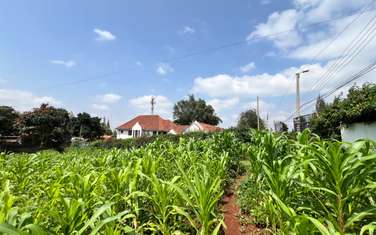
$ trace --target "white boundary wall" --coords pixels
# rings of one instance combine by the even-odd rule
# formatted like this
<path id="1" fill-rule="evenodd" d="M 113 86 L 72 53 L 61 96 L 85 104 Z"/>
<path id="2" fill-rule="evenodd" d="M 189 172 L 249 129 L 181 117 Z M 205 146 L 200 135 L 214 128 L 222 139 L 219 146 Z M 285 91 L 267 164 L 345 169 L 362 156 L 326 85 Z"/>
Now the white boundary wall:
<path id="1" fill-rule="evenodd" d="M 341 133 L 342 141 L 349 142 L 354 142 L 359 139 L 372 139 L 370 140 L 376 141 L 376 122 L 374 122 L 369 124 L 363 123 L 355 123 L 348 126 L 347 127 L 345 126 L 341 128 Z"/>

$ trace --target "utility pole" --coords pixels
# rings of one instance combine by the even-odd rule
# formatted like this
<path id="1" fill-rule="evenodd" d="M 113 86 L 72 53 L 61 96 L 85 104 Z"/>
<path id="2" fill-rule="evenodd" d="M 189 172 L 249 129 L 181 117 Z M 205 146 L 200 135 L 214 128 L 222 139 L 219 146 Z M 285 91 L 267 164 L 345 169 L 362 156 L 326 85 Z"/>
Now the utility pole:
<path id="1" fill-rule="evenodd" d="M 151 99 L 151 115 L 155 114 L 154 113 L 154 108 L 156 103 L 155 99 L 156 98 L 152 96 Z"/>
<path id="2" fill-rule="evenodd" d="M 256 110 L 257 114 L 257 129 L 260 130 L 260 125 L 259 110 L 259 98 L 257 95 L 257 112 Z"/>
<path id="3" fill-rule="evenodd" d="M 310 71 L 308 70 L 303 70 L 303 71 L 296 73 L 296 116 L 299 117 L 301 116 L 300 109 L 300 105 L 301 107 L 300 102 L 300 76 L 302 73 L 306 73 Z"/>
<path id="4" fill-rule="evenodd" d="M 299 117 L 300 117 L 300 73 L 296 73 L 296 116 Z"/>
<path id="5" fill-rule="evenodd" d="M 294 119 L 294 127 L 296 122 L 296 126 L 295 130 L 300 132 L 302 129 L 302 122 L 300 116 L 301 118 L 300 106 L 301 108 L 300 101 L 300 76 L 302 73 L 306 73 L 310 71 L 308 70 L 304 70 L 300 72 L 297 72 L 296 75 L 296 121 Z"/>

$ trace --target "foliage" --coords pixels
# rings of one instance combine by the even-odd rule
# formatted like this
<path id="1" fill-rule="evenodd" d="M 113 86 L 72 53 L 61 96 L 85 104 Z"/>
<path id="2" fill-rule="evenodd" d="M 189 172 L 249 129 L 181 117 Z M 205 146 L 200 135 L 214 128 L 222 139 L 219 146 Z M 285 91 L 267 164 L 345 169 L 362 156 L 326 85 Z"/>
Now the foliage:
<path id="1" fill-rule="evenodd" d="M 283 135 L 274 135 L 270 133 L 255 133 L 254 142 L 249 148 L 250 162 L 249 176 L 240 189 L 240 202 L 243 209 L 255 216 L 258 222 L 263 224 L 275 232 L 283 234 L 353 234 L 373 228 L 372 222 L 376 221 L 376 190 L 376 143 L 368 141 L 359 141 L 353 144 L 347 144 L 336 141 L 325 141 L 305 130 L 303 133 L 299 133 L 296 140 L 289 140 Z"/>
<path id="2" fill-rule="evenodd" d="M 325 108 L 326 104 L 323 98 L 319 95 L 316 100 L 316 104 L 315 107 L 316 113 L 318 113 L 322 112 Z"/>
<path id="3" fill-rule="evenodd" d="M 104 134 L 106 135 L 110 135 L 112 136 L 114 134 L 112 130 L 111 131 L 111 127 L 108 119 L 107 121 L 105 118 L 103 118 L 101 124 L 103 131 L 104 129 Z"/>
<path id="4" fill-rule="evenodd" d="M 101 123 L 101 119 L 97 117 L 91 117 L 90 114 L 86 113 L 80 113 L 76 115 L 78 116 L 72 118 L 72 132 L 73 136 L 77 136 L 92 140 L 97 139 L 103 135 L 106 131 L 105 126 Z"/>
<path id="5" fill-rule="evenodd" d="M 149 144 L 156 142 L 161 142 L 168 141 L 174 143 L 178 143 L 181 138 L 193 138 L 199 140 L 203 140 L 212 136 L 214 133 L 196 132 L 189 133 L 180 135 L 166 134 L 154 136 L 144 136 L 136 138 L 131 138 L 123 140 L 123 139 L 100 140 L 91 142 L 87 146 L 89 147 L 109 149 L 115 148 L 120 149 L 126 149 L 130 150 L 136 148 L 144 147 Z"/>
<path id="6" fill-rule="evenodd" d="M 13 232 L 29 234 L 192 234 L 219 234 L 219 230 L 223 223 L 223 219 L 218 209 L 218 203 L 222 195 L 226 182 L 233 176 L 229 175 L 239 163 L 237 159 L 242 149 L 233 134 L 225 132 L 213 134 L 205 139 L 179 137 L 177 142 L 157 140 L 143 147 L 131 150 L 89 148 L 71 149 L 64 153 L 46 151 L 35 154 L 0 154 L 0 182 L 4 182 L 0 189 L 0 232 Z"/>
<path id="7" fill-rule="evenodd" d="M 257 122 L 258 117 L 256 111 L 253 109 L 251 109 L 241 113 L 237 124 L 237 127 L 241 129 L 247 129 L 252 128 L 257 129 L 258 125 Z M 265 127 L 264 122 L 260 117 L 260 129 L 262 129 Z"/>
<path id="8" fill-rule="evenodd" d="M 217 125 L 222 122 L 220 118 L 215 114 L 215 111 L 211 105 L 207 105 L 204 99 L 195 99 L 194 95 L 190 95 L 187 100 L 182 100 L 178 102 L 174 105 L 173 118 L 174 116 L 174 122 L 181 125 L 189 125 L 195 121 L 201 122 L 213 125 Z"/>
<path id="9" fill-rule="evenodd" d="M 343 115 L 340 121 L 344 124 L 349 124 L 359 122 L 363 122 L 367 123 L 376 121 L 376 84 L 366 84 L 361 87 L 357 87 L 355 86 L 350 89 L 348 93 L 347 98 L 343 100 L 342 107 L 343 111 Z"/>
<path id="10" fill-rule="evenodd" d="M 346 98 L 342 100 L 339 96 L 335 98 L 332 104 L 321 105 L 319 110 L 310 121 L 310 129 L 321 137 L 324 138 L 331 138 L 340 139 L 340 131 L 341 125 L 349 125 L 353 123 L 360 122 L 370 123 L 376 121 L 376 84 L 366 84 L 361 87 L 355 87 L 350 88 Z"/>
<path id="11" fill-rule="evenodd" d="M 310 122 L 310 129 L 321 137 L 327 139 L 331 138 L 336 139 L 340 139 L 340 128 L 341 122 L 340 122 L 342 115 L 342 108 L 341 101 L 339 97 L 334 99 L 333 104 L 327 104 L 324 108 L 320 113 L 314 114 Z"/>
<path id="12" fill-rule="evenodd" d="M 6 136 L 15 135 L 17 134 L 17 130 L 15 126 L 16 122 L 19 117 L 19 113 L 15 111 L 12 107 L 6 106 L 0 106 L 0 136 Z"/>
<path id="13" fill-rule="evenodd" d="M 55 148 L 60 149 L 69 142 L 70 138 L 70 131 L 69 127 L 70 123 L 70 118 L 69 114 L 65 109 L 55 108 L 46 104 L 42 104 L 40 108 L 36 108 L 32 111 L 23 113 L 20 117 L 17 123 L 17 126 L 20 130 L 21 135 L 25 137 L 24 139 L 31 141 L 33 145 L 39 146 L 43 148 Z"/>

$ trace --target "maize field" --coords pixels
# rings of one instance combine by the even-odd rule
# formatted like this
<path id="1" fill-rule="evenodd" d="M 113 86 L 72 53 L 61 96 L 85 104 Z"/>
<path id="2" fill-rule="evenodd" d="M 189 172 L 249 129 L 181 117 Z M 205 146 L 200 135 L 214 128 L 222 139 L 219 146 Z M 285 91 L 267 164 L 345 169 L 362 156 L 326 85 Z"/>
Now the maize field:
<path id="1" fill-rule="evenodd" d="M 361 141 L 351 144 L 330 140 L 323 140 L 307 131 L 298 134 L 297 139 L 290 139 L 284 134 L 250 131 L 246 140 L 238 138 L 233 132 L 218 133 L 202 140 L 182 137 L 178 143 L 158 140 L 142 148 L 129 150 L 90 148 L 72 148 L 63 153 L 45 151 L 34 154 L 0 154 L 0 234 L 162 234 L 166 235 L 179 234 L 221 234 L 225 228 L 220 202 L 226 188 L 241 171 L 241 160 L 247 160 L 247 174 L 238 191 L 239 203 L 244 212 L 249 213 L 265 234 L 324 234 L 328 235 L 359 234 L 372 234 L 376 227 L 376 143 L 369 141 Z"/>
<path id="2" fill-rule="evenodd" d="M 307 131 L 299 133 L 296 140 L 290 140 L 284 135 L 275 135 L 268 132 L 252 133 L 252 142 L 249 148 L 249 159 L 251 163 L 248 172 L 248 179 L 239 187 L 240 203 L 243 209 L 251 214 L 259 224 L 272 234 L 319 234 L 332 235 L 355 234 L 373 234 L 376 227 L 376 143 L 369 141 L 360 141 L 350 144 L 332 140 L 323 140 Z"/>
<path id="3" fill-rule="evenodd" d="M 218 234 L 223 224 L 222 216 L 219 212 L 218 202 L 223 194 L 226 181 L 233 177 L 231 172 L 238 164 L 236 160 L 242 148 L 235 140 L 231 133 L 222 133 L 205 140 L 186 139 L 182 138 L 177 145 L 166 141 L 158 141 L 143 148 L 131 150 L 72 149 L 62 154 L 52 151 L 46 151 L 34 154 L 0 154 L 0 233 L 9 234 L 204 234 Z"/>

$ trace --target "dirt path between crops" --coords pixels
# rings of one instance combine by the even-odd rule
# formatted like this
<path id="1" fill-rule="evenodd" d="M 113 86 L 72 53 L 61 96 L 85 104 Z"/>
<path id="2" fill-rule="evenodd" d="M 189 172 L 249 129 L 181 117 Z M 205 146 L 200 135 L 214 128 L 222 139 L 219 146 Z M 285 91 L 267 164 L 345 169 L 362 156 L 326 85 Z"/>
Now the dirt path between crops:
<path id="1" fill-rule="evenodd" d="M 237 198 L 236 191 L 240 184 L 245 178 L 245 176 L 241 176 L 236 178 L 234 184 L 232 185 L 228 194 L 224 196 L 223 201 L 223 210 L 225 222 L 227 228 L 223 231 L 225 235 L 242 235 L 247 234 L 251 235 L 256 234 L 264 234 L 263 230 L 259 228 L 254 224 L 252 224 L 253 219 L 248 215 L 242 214 L 239 207 L 237 203 Z"/>

